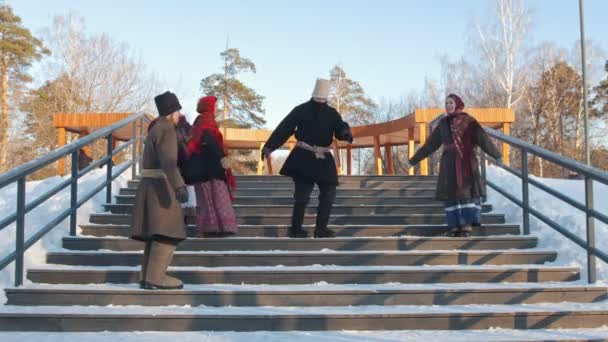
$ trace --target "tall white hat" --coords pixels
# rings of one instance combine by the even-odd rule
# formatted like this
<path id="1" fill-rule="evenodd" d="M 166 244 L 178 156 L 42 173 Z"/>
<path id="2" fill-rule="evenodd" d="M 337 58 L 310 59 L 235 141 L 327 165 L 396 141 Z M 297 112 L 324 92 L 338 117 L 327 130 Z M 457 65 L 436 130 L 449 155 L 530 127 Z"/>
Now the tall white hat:
<path id="1" fill-rule="evenodd" d="M 326 100 L 328 99 L 329 91 L 329 82 L 327 79 L 317 78 L 314 89 L 312 95 L 313 98 L 325 99 Z"/>

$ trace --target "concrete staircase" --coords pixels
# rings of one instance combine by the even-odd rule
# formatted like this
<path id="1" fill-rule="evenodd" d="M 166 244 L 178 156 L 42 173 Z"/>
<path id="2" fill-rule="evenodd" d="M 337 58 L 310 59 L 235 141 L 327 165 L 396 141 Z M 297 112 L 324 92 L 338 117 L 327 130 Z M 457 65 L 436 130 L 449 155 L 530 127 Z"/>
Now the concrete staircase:
<path id="1" fill-rule="evenodd" d="M 290 220 L 293 185 L 289 179 L 275 176 L 243 176 L 238 178 L 236 207 L 241 229 L 236 238 L 188 238 L 179 247 L 169 271 L 187 284 L 182 291 L 144 291 L 137 288 L 143 245 L 126 238 L 130 230 L 130 214 L 138 181 L 133 181 L 116 196 L 116 203 L 105 205 L 107 212 L 90 215 L 90 222 L 81 225 L 81 236 L 63 238 L 63 250 L 48 253 L 46 267 L 27 270 L 28 286 L 6 289 L 8 302 L 0 311 L 0 330 L 78 331 L 201 330 L 331 330 L 482 329 L 594 328 L 608 324 L 607 288 L 597 286 L 585 286 L 579 282 L 580 268 L 549 265 L 557 256 L 556 251 L 538 249 L 536 237 L 520 235 L 519 225 L 505 224 L 504 216 L 493 212 L 491 205 L 484 205 L 483 226 L 474 230 L 471 238 L 447 238 L 443 207 L 433 199 L 436 178 L 411 176 L 342 177 L 330 225 L 339 235 L 333 239 L 289 239 L 284 237 Z M 312 200 L 305 222 L 312 232 L 316 200 Z M 187 212 L 188 233 L 194 235 L 194 212 Z"/>

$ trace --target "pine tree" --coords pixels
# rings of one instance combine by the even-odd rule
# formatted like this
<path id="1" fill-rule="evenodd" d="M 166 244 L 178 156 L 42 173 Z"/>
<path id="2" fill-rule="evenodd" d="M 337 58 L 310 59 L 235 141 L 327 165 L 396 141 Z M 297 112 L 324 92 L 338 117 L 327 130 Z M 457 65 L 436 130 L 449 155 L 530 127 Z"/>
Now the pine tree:
<path id="1" fill-rule="evenodd" d="M 40 59 L 45 54 L 49 54 L 49 51 L 45 48 L 40 40 L 34 37 L 28 29 L 22 26 L 20 17 L 14 14 L 11 7 L 3 4 L 0 8 L 0 172 L 6 171 L 8 167 L 7 162 L 8 140 L 8 129 L 10 125 L 8 105 L 9 81 L 18 82 L 28 82 L 30 78 L 26 71 L 33 61 Z"/>
<path id="2" fill-rule="evenodd" d="M 222 113 L 222 117 L 219 121 L 225 126 L 234 126 L 250 128 L 254 127 L 258 128 L 263 126 L 266 122 L 264 118 L 265 111 L 262 104 L 264 97 L 260 95 L 253 89 L 247 86 L 237 78 L 239 74 L 246 72 L 256 72 L 255 64 L 249 59 L 241 56 L 239 50 L 235 48 L 228 48 L 220 53 L 223 63 L 223 72 L 210 75 L 201 80 L 201 89 L 205 95 L 215 95 L 218 99 L 218 113 Z"/>
<path id="3" fill-rule="evenodd" d="M 373 122 L 374 113 L 377 109 L 377 105 L 368 97 L 367 97 L 363 88 L 359 83 L 348 78 L 341 66 L 337 65 L 330 71 L 330 85 L 329 104 L 333 106 L 342 116 L 347 121 L 352 125 L 359 125 Z"/>
<path id="4" fill-rule="evenodd" d="M 591 114 L 596 117 L 599 117 L 608 114 L 608 61 L 606 61 L 605 68 L 606 76 L 598 85 L 593 88 L 594 97 L 591 101 Z"/>

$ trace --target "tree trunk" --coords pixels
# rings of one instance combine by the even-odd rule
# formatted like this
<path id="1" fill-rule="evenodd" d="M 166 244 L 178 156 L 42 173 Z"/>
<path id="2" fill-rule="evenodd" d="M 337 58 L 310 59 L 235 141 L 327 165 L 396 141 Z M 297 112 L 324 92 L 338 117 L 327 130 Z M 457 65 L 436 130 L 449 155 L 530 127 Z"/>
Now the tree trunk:
<path id="1" fill-rule="evenodd" d="M 8 128 L 9 124 L 8 113 L 8 101 L 7 97 L 8 87 L 8 55 L 2 55 L 1 60 L 0 71 L 1 75 L 0 94 L 1 99 L 0 120 L 0 172 L 5 172 L 7 168 L 6 162 L 7 158 L 8 142 Z"/>

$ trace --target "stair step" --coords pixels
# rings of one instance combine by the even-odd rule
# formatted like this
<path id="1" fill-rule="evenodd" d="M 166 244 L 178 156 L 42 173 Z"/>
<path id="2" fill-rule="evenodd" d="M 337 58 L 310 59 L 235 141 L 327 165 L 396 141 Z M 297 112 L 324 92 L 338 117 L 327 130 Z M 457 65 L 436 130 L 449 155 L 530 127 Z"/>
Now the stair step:
<path id="1" fill-rule="evenodd" d="M 417 236 L 437 236 L 445 234 L 448 230 L 446 225 L 343 225 L 339 226 L 331 225 L 328 228 L 332 229 L 338 237 L 378 237 L 410 235 Z M 131 232 L 131 225 L 125 224 L 86 224 L 80 226 L 82 235 L 93 236 L 130 236 Z M 289 226 L 287 225 L 240 225 L 237 236 L 242 237 L 285 237 Z M 516 235 L 520 234 L 520 229 L 519 225 L 507 224 L 486 224 L 480 227 L 473 227 L 472 236 L 502 235 Z M 195 225 L 188 225 L 186 229 L 187 236 L 197 236 L 197 229 Z M 308 225 L 302 227 L 311 234 L 314 229 L 314 225 Z"/>
<path id="2" fill-rule="evenodd" d="M 411 196 L 407 197 L 399 196 L 393 196 L 389 197 L 385 196 L 337 196 L 334 202 L 335 205 L 349 205 L 353 206 L 358 205 L 420 205 L 426 204 L 441 205 L 441 202 L 437 200 L 434 196 Z M 293 194 L 286 196 L 239 196 L 235 198 L 234 205 L 293 205 Z M 117 204 L 134 204 L 135 194 L 129 195 L 119 195 L 115 196 Z M 317 196 L 311 196 L 309 206 L 317 207 L 318 203 Z"/>
<path id="3" fill-rule="evenodd" d="M 22 307 L 6 307 L 0 314 L 0 330 L 11 331 L 284 331 L 363 330 L 424 330 L 531 329 L 550 328 L 554 329 L 595 328 L 604 326 L 608 321 L 608 310 L 605 305 L 589 304 L 589 309 L 556 304 L 552 304 L 541 307 L 492 305 L 475 308 L 455 305 L 429 308 L 425 310 L 409 306 L 378 307 L 374 306 L 361 306 L 361 312 L 353 312 L 352 307 L 339 307 L 328 312 L 327 307 L 297 307 L 285 312 L 285 308 L 265 308 L 254 312 L 249 308 L 234 307 L 230 308 L 150 307 L 142 312 L 141 308 L 114 308 L 99 313 L 99 307 L 51 307 L 36 313 L 25 312 Z"/>
<path id="4" fill-rule="evenodd" d="M 329 225 L 340 225 L 345 224 L 362 225 L 377 224 L 375 225 L 418 224 L 442 224 L 446 222 L 445 214 L 413 214 L 391 215 L 332 215 L 329 220 Z M 245 225 L 276 225 L 289 223 L 291 219 L 291 214 L 285 215 L 269 215 L 260 214 L 256 215 L 237 215 L 237 223 Z M 91 214 L 89 221 L 96 224 L 130 224 L 132 219 L 130 214 L 116 214 L 99 213 L 95 214 Z M 489 214 L 482 214 L 481 221 L 485 224 L 498 224 L 506 222 L 503 214 Z M 305 215 L 304 220 L 304 224 L 314 224 L 316 221 L 316 215 Z M 192 216 L 187 216 L 185 221 L 189 224 L 196 224 L 196 217 Z"/>
<path id="5" fill-rule="evenodd" d="M 337 205 L 332 208 L 332 215 L 365 215 L 376 214 L 374 215 L 397 214 L 403 215 L 408 214 L 444 214 L 445 212 L 443 205 L 352 205 L 348 206 L 342 205 Z M 262 212 L 268 215 L 290 215 L 293 209 L 293 205 L 233 205 L 237 215 L 255 215 Z M 133 204 L 104 204 L 104 208 L 111 213 L 118 214 L 132 214 Z M 196 216 L 196 212 L 195 208 L 184 208 L 184 215 L 189 216 Z M 310 215 L 316 214 L 317 208 L 314 206 L 307 206 L 306 213 Z M 492 207 L 489 205 L 482 205 L 482 212 L 486 213 L 491 211 Z"/>
<path id="6" fill-rule="evenodd" d="M 295 252 L 280 252 L 276 251 L 258 252 L 227 251 L 223 252 L 176 252 L 170 265 L 186 267 L 233 267 L 256 266 L 306 266 L 311 265 L 376 266 L 406 266 L 429 265 L 504 265 L 527 264 L 541 264 L 555 260 L 557 255 L 554 251 L 520 250 L 498 250 L 494 251 L 411 251 L 389 252 L 385 251 L 369 252 L 352 251 L 342 252 L 329 251 Z M 141 266 L 143 252 L 49 252 L 46 259 L 48 264 L 53 264 L 91 266 Z"/>
<path id="7" fill-rule="evenodd" d="M 518 266 L 431 266 L 342 267 L 338 266 L 298 267 L 273 267 L 175 268 L 169 269 L 168 274 L 175 276 L 189 284 L 310 284 L 323 281 L 334 284 L 364 284 L 401 283 L 452 283 L 471 282 L 475 283 L 573 281 L 578 280 L 580 276 L 580 269 L 572 267 L 557 267 L 516 265 Z M 27 277 L 31 282 L 49 284 L 96 284 L 111 283 L 118 284 L 135 283 L 139 281 L 139 267 L 119 269 L 109 269 L 89 267 L 83 268 L 65 266 L 57 269 L 49 268 L 28 270 Z"/>
<path id="8" fill-rule="evenodd" d="M 329 306 L 374 305 L 392 306 L 397 305 L 455 305 L 488 304 L 524 304 L 569 302 L 588 303 L 608 300 L 607 288 L 591 286 L 546 286 L 539 284 L 523 287 L 496 286 L 472 287 L 460 286 L 455 289 L 453 284 L 435 286 L 431 285 L 367 286 L 360 288 L 345 286 L 312 286 L 305 285 L 275 286 L 267 285 L 262 287 L 237 285 L 231 288 L 227 286 L 186 286 L 184 290 L 140 290 L 131 285 L 125 285 L 121 288 L 111 287 L 96 288 L 85 285 L 67 285 L 63 288 L 52 286 L 33 288 L 23 287 L 6 289 L 7 305 L 30 306 L 34 305 L 51 306 L 104 306 L 108 305 L 119 306 L 133 305 L 148 306 L 188 305 L 193 306 L 305 306 Z"/>
<path id="9" fill-rule="evenodd" d="M 354 181 L 342 182 L 338 187 L 338 189 L 395 189 L 422 188 L 435 189 L 437 182 L 433 180 L 423 180 L 419 181 Z M 290 189 L 294 189 L 294 183 L 291 181 L 275 181 L 271 182 L 257 181 L 238 181 L 237 187 L 243 189 L 277 188 Z M 136 189 L 140 183 L 139 181 L 128 181 L 127 188 Z"/>
<path id="10" fill-rule="evenodd" d="M 437 181 L 438 177 L 437 176 L 407 175 L 354 175 L 350 176 L 337 176 L 340 184 L 356 182 L 414 182 Z M 279 182 L 292 184 L 293 182 L 292 178 L 278 175 L 235 175 L 235 180 L 238 182 L 257 182 L 270 183 Z M 135 182 L 140 181 L 140 177 L 136 177 Z"/>
<path id="11" fill-rule="evenodd" d="M 408 189 L 337 189 L 336 196 L 376 196 L 380 197 L 385 196 L 426 196 L 430 197 L 435 195 L 435 188 L 412 188 Z M 293 188 L 273 189 L 246 189 L 238 188 L 234 191 L 235 197 L 244 196 L 293 196 L 294 192 Z M 134 195 L 138 189 L 127 188 L 123 188 L 119 190 L 119 195 Z M 318 190 L 314 190 L 311 195 L 311 197 L 318 197 Z"/>
<path id="12" fill-rule="evenodd" d="M 241 237 L 221 238 L 192 238 L 182 241 L 178 246 L 178 251 L 205 251 L 244 250 L 257 251 L 272 250 L 311 251 L 324 249 L 337 250 L 381 250 L 385 251 L 398 250 L 446 250 L 457 249 L 466 250 L 519 249 L 535 248 L 538 242 L 537 237 L 523 236 L 516 236 L 512 237 L 474 237 L 464 238 L 430 237 L 395 237 L 373 238 L 344 238 L 322 239 L 260 238 L 245 238 Z M 99 250 L 126 251 L 143 250 L 143 243 L 138 241 L 124 238 L 63 237 L 63 248 L 71 250 Z"/>

